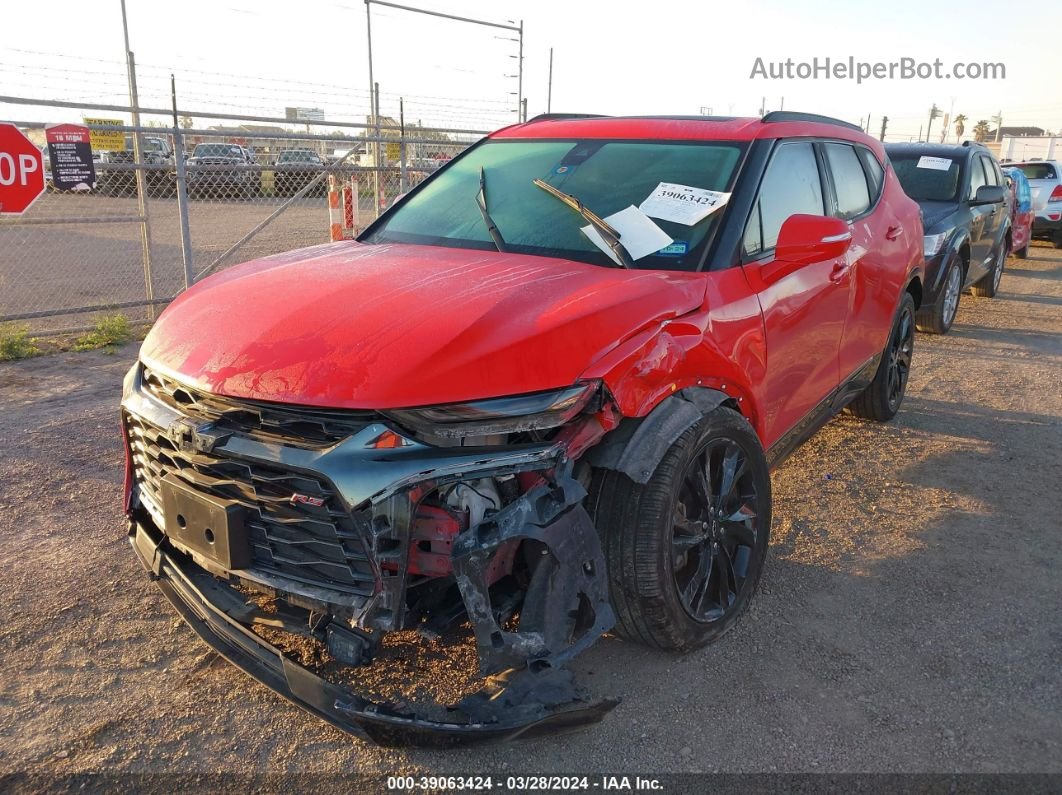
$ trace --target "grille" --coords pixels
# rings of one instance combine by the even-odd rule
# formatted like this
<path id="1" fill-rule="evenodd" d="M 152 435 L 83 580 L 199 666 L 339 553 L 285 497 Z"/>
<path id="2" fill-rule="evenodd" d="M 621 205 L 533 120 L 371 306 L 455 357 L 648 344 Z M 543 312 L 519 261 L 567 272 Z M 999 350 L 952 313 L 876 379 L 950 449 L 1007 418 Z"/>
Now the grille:
<path id="1" fill-rule="evenodd" d="M 261 440 L 279 442 L 287 445 L 308 448 L 319 448 L 334 444 L 356 433 L 372 423 L 381 421 L 381 416 L 374 411 L 333 410 L 286 406 L 256 401 L 241 400 L 218 396 L 195 389 L 145 367 L 142 378 L 143 388 L 149 393 L 186 416 L 214 423 L 218 429 L 236 432 Z"/>
<path id="2" fill-rule="evenodd" d="M 366 596 L 377 592 L 377 571 L 366 540 L 372 537 L 357 514 L 347 513 L 328 481 L 314 476 L 227 457 L 178 450 L 161 429 L 135 415 L 125 415 L 137 484 L 156 507 L 162 507 L 161 482 L 166 475 L 175 474 L 205 495 L 236 501 L 246 509 L 245 524 L 252 550 L 252 567 L 273 572 L 293 580 Z M 324 501 L 322 505 L 291 504 L 291 496 L 296 493 Z"/>

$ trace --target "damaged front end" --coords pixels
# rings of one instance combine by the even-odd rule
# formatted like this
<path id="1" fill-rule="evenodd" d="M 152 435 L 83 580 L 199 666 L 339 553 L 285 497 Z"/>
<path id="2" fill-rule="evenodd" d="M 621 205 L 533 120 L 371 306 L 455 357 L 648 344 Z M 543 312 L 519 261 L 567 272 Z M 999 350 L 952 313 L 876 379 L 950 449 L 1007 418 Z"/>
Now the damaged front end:
<path id="1" fill-rule="evenodd" d="M 589 383 L 556 392 L 432 409 L 382 413 L 317 409 L 226 398 L 197 389 L 160 371 L 137 365 L 127 377 L 122 418 L 128 447 L 127 500 L 132 547 L 168 598 L 198 634 L 221 655 L 290 700 L 340 728 L 387 745 L 446 745 L 506 738 L 600 721 L 616 701 L 587 701 L 563 666 L 613 626 L 604 560 L 597 532 L 583 505 L 586 477 L 573 462 L 616 424 L 616 414 L 599 383 Z M 354 667 L 370 665 L 387 633 L 413 630 L 432 636 L 467 622 L 474 636 L 482 687 L 452 703 L 424 707 L 367 697 L 354 684 L 338 683 L 298 663 L 275 638 L 295 637 L 319 645 L 331 660 Z"/>

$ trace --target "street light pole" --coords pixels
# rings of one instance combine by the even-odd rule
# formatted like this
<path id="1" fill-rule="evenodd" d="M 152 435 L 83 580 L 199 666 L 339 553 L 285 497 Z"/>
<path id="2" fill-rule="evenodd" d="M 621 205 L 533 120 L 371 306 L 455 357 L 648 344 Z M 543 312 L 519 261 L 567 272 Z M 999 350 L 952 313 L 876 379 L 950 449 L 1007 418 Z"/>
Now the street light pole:
<path id="1" fill-rule="evenodd" d="M 130 47 L 126 7 L 125 0 L 120 0 L 125 51 L 131 118 L 134 129 L 133 135 L 134 175 L 138 198 L 138 213 L 140 218 L 142 259 L 145 283 L 145 292 L 150 316 L 154 321 L 155 309 L 151 260 L 151 238 L 148 218 L 147 193 L 147 185 L 142 158 L 143 147 L 135 67 L 135 59 Z"/>
<path id="2" fill-rule="evenodd" d="M 410 12 L 478 25 L 513 31 L 518 33 L 519 51 L 517 116 L 519 122 L 523 103 L 522 81 L 523 73 L 523 23 L 521 19 L 519 25 L 496 23 L 484 20 L 456 15 L 403 5 L 385 0 L 364 0 L 369 15 L 369 6 L 373 4 Z M 370 22 L 369 40 L 370 96 L 373 88 L 371 42 L 371 24 Z"/>
<path id="3" fill-rule="evenodd" d="M 380 189 L 380 175 L 379 171 L 380 157 L 378 114 L 378 103 L 376 99 L 376 89 L 373 72 L 372 40 L 371 33 L 371 0 L 365 0 L 367 19 L 368 53 L 370 116 L 368 122 L 376 129 L 376 140 L 372 149 L 373 155 L 373 202 L 375 206 L 375 212 L 378 212 L 378 205 Z"/>
<path id="4" fill-rule="evenodd" d="M 547 113 L 551 112 L 552 79 L 553 75 L 553 47 L 550 48 L 549 69 L 547 104 Z"/>

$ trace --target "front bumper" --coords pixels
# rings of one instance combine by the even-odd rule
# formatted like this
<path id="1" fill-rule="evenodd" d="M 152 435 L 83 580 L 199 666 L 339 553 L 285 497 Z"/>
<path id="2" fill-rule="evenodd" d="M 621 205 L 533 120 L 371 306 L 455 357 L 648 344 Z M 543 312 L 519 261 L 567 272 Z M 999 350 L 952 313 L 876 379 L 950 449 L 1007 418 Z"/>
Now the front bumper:
<path id="1" fill-rule="evenodd" d="M 138 365 L 128 374 L 122 408 L 130 453 L 128 507 L 132 546 L 174 606 L 204 640 L 227 659 L 277 692 L 324 719 L 355 734 L 391 745 L 443 745 L 508 738 L 528 732 L 596 722 L 617 702 L 586 703 L 562 666 L 613 626 L 614 615 L 608 601 L 606 567 L 596 529 L 582 504 L 587 492 L 574 477 L 562 443 L 542 443 L 503 448 L 433 447 L 407 438 L 394 447 L 395 432 L 372 416 L 325 445 L 294 446 L 275 436 L 285 425 L 275 409 L 247 404 L 244 412 L 261 411 L 261 428 L 272 427 L 274 436 L 223 430 L 211 423 L 197 423 L 185 412 L 211 398 L 152 374 L 152 389 L 146 389 L 144 372 Z M 367 700 L 300 667 L 249 629 L 256 622 L 246 598 L 226 583 L 236 581 L 279 598 L 298 608 L 328 616 L 331 623 L 369 633 L 373 636 L 407 627 L 412 528 L 419 501 L 443 483 L 538 472 L 539 481 L 499 510 L 456 535 L 450 554 L 454 581 L 474 631 L 481 675 L 495 675 L 484 690 L 449 708 L 453 721 L 429 720 Z M 545 630 L 508 631 L 502 606 L 491 605 L 493 556 L 532 541 L 550 563 L 550 587 L 541 614 L 546 627 L 565 627 L 573 604 L 586 604 L 592 611 L 592 625 L 579 635 L 558 639 Z M 248 519 L 239 521 L 255 551 L 237 564 L 205 551 L 183 533 L 184 517 L 159 497 L 160 486 L 178 475 L 183 489 L 201 490 L 215 501 L 242 506 Z M 325 564 L 332 573 L 345 567 L 353 579 L 300 576 Z M 295 556 L 290 546 L 343 550 L 334 556 Z M 295 487 L 306 496 L 323 495 L 312 509 L 285 497 Z M 182 394 L 181 411 L 161 396 Z M 217 485 L 242 489 L 217 493 Z M 184 509 L 191 529 L 196 518 Z"/>
<path id="2" fill-rule="evenodd" d="M 230 615 L 210 597 L 219 590 L 216 579 L 170 547 L 165 538 L 139 522 L 130 523 L 130 541 L 136 555 L 173 606 L 195 632 L 220 655 L 291 702 L 346 732 L 388 746 L 446 747 L 535 735 L 597 723 L 617 704 L 615 700 L 575 703 L 553 708 L 540 704 L 490 710 L 487 720 L 454 711 L 454 722 L 433 720 L 383 704 L 370 702 L 353 692 L 327 681 L 296 663 Z"/>

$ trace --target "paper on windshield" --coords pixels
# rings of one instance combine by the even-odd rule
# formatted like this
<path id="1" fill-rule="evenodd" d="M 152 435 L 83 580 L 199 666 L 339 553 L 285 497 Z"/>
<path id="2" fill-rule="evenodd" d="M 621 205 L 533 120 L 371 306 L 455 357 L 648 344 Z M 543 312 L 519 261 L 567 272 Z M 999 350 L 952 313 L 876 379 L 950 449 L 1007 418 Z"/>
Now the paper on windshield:
<path id="1" fill-rule="evenodd" d="M 921 156 L 916 165 L 917 168 L 948 171 L 953 161 L 949 158 L 926 156 Z"/>
<path id="2" fill-rule="evenodd" d="M 689 226 L 695 225 L 716 210 L 724 206 L 730 198 L 730 194 L 680 184 L 661 182 L 645 200 L 639 205 L 639 209 L 648 216 Z"/>
<path id="3" fill-rule="evenodd" d="M 621 243 L 630 255 L 631 260 L 636 261 L 671 244 L 673 240 L 644 213 L 632 204 L 627 208 L 602 219 L 619 234 Z M 619 265 L 623 265 L 593 226 L 589 225 L 581 228 L 582 232 L 600 249 Z"/>

